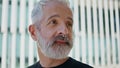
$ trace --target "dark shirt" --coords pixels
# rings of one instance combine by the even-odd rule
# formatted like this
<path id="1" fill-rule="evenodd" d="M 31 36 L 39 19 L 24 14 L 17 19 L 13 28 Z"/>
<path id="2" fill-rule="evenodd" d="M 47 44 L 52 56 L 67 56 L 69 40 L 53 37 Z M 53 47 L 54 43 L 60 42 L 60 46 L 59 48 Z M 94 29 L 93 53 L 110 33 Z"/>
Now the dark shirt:
<path id="1" fill-rule="evenodd" d="M 74 59 L 70 57 L 66 62 L 62 64 L 55 67 L 51 67 L 54 68 L 94 68 L 88 65 L 75 60 L 76 59 Z M 29 68 L 45 68 L 41 66 L 39 62 L 38 62 L 33 65 L 28 67 Z"/>

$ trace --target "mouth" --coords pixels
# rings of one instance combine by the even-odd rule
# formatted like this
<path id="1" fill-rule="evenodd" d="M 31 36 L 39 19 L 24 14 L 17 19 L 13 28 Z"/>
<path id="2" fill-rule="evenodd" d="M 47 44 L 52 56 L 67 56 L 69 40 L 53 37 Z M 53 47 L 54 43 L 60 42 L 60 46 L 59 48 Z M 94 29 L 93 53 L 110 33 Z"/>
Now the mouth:
<path id="1" fill-rule="evenodd" d="M 56 41 L 55 42 L 55 43 L 60 44 L 65 44 L 69 45 L 69 42 L 67 42 L 62 40 L 58 40 Z"/>

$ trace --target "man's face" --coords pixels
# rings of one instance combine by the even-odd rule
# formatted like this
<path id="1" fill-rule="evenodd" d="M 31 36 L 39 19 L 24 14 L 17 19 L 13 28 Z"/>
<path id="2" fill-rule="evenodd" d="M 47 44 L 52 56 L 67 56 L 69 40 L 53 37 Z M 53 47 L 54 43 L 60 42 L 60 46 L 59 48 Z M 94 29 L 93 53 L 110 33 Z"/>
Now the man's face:
<path id="1" fill-rule="evenodd" d="M 72 13 L 71 11 L 67 6 L 59 4 L 54 3 L 50 3 L 46 5 L 43 8 L 43 16 L 41 20 L 42 21 L 37 24 L 39 25 L 36 25 L 37 29 L 36 33 L 37 35 L 37 41 L 38 45 L 40 48 L 43 54 L 48 57 L 56 59 L 59 59 L 67 57 L 67 56 L 69 53 L 72 47 L 72 28 L 73 22 Z"/>

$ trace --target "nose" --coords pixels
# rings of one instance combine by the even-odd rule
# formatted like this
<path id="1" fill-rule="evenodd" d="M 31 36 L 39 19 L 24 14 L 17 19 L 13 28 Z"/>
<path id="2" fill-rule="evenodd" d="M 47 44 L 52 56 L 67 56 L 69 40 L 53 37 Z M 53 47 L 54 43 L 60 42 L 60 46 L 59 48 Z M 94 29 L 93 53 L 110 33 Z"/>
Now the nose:
<path id="1" fill-rule="evenodd" d="M 69 31 L 68 30 L 67 26 L 65 24 L 61 24 L 58 29 L 57 33 L 60 34 L 67 35 Z"/>

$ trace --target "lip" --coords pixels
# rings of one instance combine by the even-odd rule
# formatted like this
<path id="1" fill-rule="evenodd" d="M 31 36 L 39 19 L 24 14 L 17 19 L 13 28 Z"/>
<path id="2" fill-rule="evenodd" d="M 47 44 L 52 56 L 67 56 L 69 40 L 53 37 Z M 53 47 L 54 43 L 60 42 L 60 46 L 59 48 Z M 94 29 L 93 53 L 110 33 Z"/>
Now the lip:
<path id="1" fill-rule="evenodd" d="M 62 44 L 66 44 L 66 42 L 62 40 L 57 40 L 56 43 Z"/>

